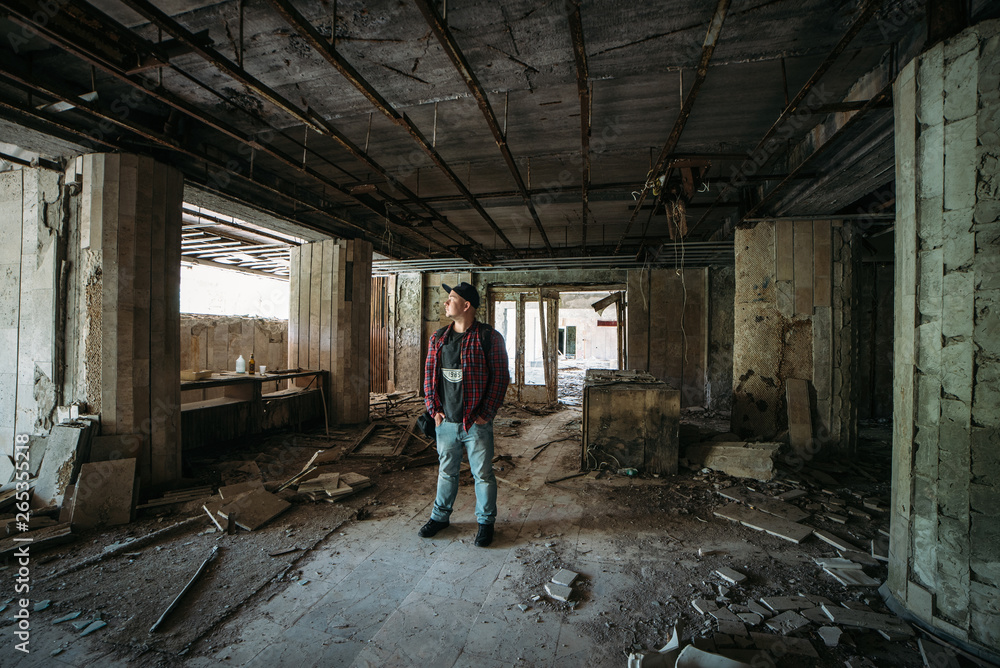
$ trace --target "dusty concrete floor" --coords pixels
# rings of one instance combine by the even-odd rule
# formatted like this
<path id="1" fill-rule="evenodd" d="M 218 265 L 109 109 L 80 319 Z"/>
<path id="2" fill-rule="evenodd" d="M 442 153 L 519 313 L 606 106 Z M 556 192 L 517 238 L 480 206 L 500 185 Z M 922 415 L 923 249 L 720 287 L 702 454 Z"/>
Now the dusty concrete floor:
<path id="1" fill-rule="evenodd" d="M 693 609 L 691 600 L 720 596 L 715 569 L 727 565 L 749 575 L 747 582 L 728 591 L 728 601 L 739 604 L 773 595 L 811 594 L 882 608 L 874 589 L 844 587 L 819 570 L 812 558 L 837 556 L 832 548 L 812 538 L 797 545 L 713 517 L 711 509 L 727 503 L 716 491 L 742 481 L 686 470 L 674 478 L 580 477 L 549 485 L 545 481 L 575 472 L 579 466 L 579 441 L 555 442 L 531 462 L 535 445 L 578 431 L 580 411 L 568 408 L 543 417 L 505 408 L 496 452 L 511 455 L 511 463 L 501 462 L 497 538 L 491 549 L 475 548 L 472 485 L 462 484 L 451 527 L 430 540 L 415 535 L 428 516 L 436 479 L 434 466 L 398 471 L 371 471 L 376 486 L 338 504 L 301 504 L 259 531 L 229 536 L 206 531 L 210 522 L 196 520 L 161 541 L 63 575 L 113 541 L 158 529 L 198 513 L 161 514 L 121 531 L 95 535 L 37 558 L 33 598 L 53 601 L 32 617 L 31 655 L 15 652 L 10 624 L 0 629 L 0 664 L 7 666 L 169 665 L 218 666 L 625 666 L 627 652 L 661 646 L 676 621 L 684 638 L 714 636 L 713 622 Z M 822 646 L 814 624 L 798 634 L 811 640 L 820 658 L 784 657 L 776 665 L 843 666 L 845 659 L 867 655 L 879 666 L 922 666 L 914 641 L 887 642 L 875 633 L 848 632 L 835 649 Z M 214 545 L 223 547 L 201 582 L 157 635 L 146 631 Z M 561 567 L 581 573 L 570 604 L 548 599 L 542 586 Z M 77 621 L 103 618 L 109 625 L 84 638 L 67 623 L 52 622 L 76 609 L 84 612 Z M 861 541 L 877 533 L 880 519 L 840 527 L 815 524 Z M 726 425 L 718 416 L 703 416 L 684 425 L 686 439 Z M 313 452 L 301 446 L 285 458 L 292 471 Z M 888 493 L 887 484 L 859 480 L 869 494 Z M 776 483 L 747 485 L 770 494 L 789 488 Z M 885 578 L 885 566 L 867 568 L 875 578 Z M 270 557 L 282 547 L 298 547 L 294 553 Z M 875 429 L 870 438 L 885 438 L 884 430 Z"/>

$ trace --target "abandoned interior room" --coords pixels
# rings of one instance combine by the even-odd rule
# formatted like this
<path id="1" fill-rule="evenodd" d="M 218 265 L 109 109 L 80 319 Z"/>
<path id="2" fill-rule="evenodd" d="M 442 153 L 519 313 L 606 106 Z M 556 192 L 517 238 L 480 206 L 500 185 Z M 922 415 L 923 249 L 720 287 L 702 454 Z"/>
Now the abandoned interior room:
<path id="1" fill-rule="evenodd" d="M 0 0 L 0 666 L 714 667 L 976 667 L 1000 665 L 1000 3 L 975 0 Z M 494 453 L 462 465 L 450 525 L 427 537 L 447 444 L 421 428 L 434 334 L 455 323 L 453 286 L 478 295 L 474 333 L 456 346 L 495 346 L 480 367 L 487 381 L 511 377 L 491 425 Z M 491 467 L 496 479 L 495 537 L 485 548 L 477 541 L 478 491 Z M 466 401 L 479 391 L 466 370 Z"/>

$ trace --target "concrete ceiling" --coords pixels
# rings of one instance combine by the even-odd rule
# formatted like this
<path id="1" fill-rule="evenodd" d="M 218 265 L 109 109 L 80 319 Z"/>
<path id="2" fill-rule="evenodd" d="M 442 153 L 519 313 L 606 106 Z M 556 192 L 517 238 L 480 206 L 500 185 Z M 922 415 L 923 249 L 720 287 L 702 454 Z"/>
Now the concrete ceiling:
<path id="1" fill-rule="evenodd" d="M 578 13 L 587 70 L 582 73 L 574 56 L 573 1 L 451 0 L 441 24 L 492 108 L 515 169 L 506 163 L 485 115 L 419 4 L 441 15 L 443 3 L 411 0 L 244 0 L 223 2 L 112 0 L 73 3 L 41 18 L 29 0 L 0 0 L 0 31 L 15 36 L 0 47 L 0 125 L 14 143 L 56 159 L 86 150 L 143 151 L 181 168 L 192 188 L 334 235 L 366 237 L 391 257 L 463 257 L 485 262 L 506 258 L 621 254 L 628 257 L 667 238 L 667 220 L 650 192 L 630 227 L 635 201 L 691 92 L 716 2 L 681 0 L 657 3 L 616 0 L 582 1 Z M 835 214 L 892 180 L 891 110 L 885 101 L 859 111 L 791 117 L 760 173 L 778 176 L 719 192 L 863 11 L 857 0 L 731 0 L 704 78 L 668 160 L 693 159 L 710 189 L 687 198 L 688 218 L 690 240 L 718 238 L 744 215 Z M 880 87 L 859 87 L 859 81 L 886 81 L 914 35 L 922 34 L 923 12 L 911 2 L 885 0 L 821 78 L 815 99 L 824 104 L 874 99 Z M 325 41 L 335 32 L 335 56 L 354 70 L 354 85 L 280 12 L 287 5 Z M 581 121 L 590 115 L 588 206 L 584 220 Z M 44 105 L 94 90 L 99 99 L 62 112 Z M 373 94 L 398 121 L 394 122 L 369 101 Z M 413 137 L 422 134 L 439 163 Z M 581 108 L 580 80 L 591 102 Z M 766 194 L 792 172 L 780 193 Z M 795 172 L 813 150 L 823 153 Z M 528 208 L 518 181 L 531 196 Z"/>

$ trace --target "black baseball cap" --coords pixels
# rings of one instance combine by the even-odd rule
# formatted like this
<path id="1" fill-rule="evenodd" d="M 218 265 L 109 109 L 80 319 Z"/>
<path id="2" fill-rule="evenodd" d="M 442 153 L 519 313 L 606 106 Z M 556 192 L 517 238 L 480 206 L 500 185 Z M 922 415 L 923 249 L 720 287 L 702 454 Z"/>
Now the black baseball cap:
<path id="1" fill-rule="evenodd" d="M 445 284 L 442 284 L 442 288 L 445 292 L 449 293 L 453 291 L 471 304 L 474 308 L 478 308 L 480 303 L 479 293 L 472 285 L 466 282 L 463 282 L 453 287 L 451 287 Z"/>

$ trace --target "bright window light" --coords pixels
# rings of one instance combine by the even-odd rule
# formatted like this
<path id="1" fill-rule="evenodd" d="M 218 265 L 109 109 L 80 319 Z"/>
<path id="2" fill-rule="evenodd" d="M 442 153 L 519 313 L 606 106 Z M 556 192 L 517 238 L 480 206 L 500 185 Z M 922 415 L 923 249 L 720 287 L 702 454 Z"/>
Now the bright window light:
<path id="1" fill-rule="evenodd" d="M 181 263 L 181 313 L 220 315 L 238 315 L 284 319 L 289 318 L 289 285 L 287 280 L 232 270 Z"/>

